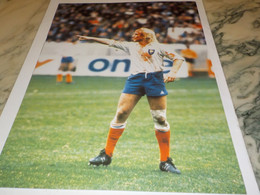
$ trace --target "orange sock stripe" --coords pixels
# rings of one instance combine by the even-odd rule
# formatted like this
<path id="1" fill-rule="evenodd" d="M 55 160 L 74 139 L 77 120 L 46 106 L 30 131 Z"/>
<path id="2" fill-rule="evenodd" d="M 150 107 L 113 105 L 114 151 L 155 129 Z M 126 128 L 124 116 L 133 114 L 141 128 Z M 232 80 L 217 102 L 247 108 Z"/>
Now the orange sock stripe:
<path id="1" fill-rule="evenodd" d="M 110 155 L 108 156 L 112 157 L 113 153 L 114 150 L 117 143 L 117 142 L 121 136 L 124 130 L 125 129 L 115 129 L 110 127 L 107 139 L 105 150 L 107 155 Z"/>
<path id="2" fill-rule="evenodd" d="M 160 153 L 160 161 L 166 161 L 170 154 L 170 131 L 164 132 L 156 130 L 155 132 L 157 140 L 159 145 Z"/>
<path id="3" fill-rule="evenodd" d="M 57 82 L 62 82 L 63 80 L 63 75 L 61 74 L 57 74 L 56 81 Z"/>
<path id="4" fill-rule="evenodd" d="M 71 74 L 67 74 L 66 77 L 66 83 L 72 83 L 73 82 L 72 77 L 72 75 Z"/>

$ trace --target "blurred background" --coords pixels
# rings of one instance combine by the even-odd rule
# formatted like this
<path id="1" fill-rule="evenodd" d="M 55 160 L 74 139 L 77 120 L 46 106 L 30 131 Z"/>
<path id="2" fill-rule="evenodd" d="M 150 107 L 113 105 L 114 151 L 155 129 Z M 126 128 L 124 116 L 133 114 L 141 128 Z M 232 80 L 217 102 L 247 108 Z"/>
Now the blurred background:
<path id="1" fill-rule="evenodd" d="M 74 75 L 111 76 L 128 76 L 129 72 L 127 67 L 129 63 L 128 61 L 121 61 L 128 57 L 125 53 L 96 43 L 79 44 L 76 35 L 92 36 L 96 37 L 107 38 L 122 41 L 131 41 L 131 37 L 135 30 L 139 28 L 144 27 L 151 29 L 155 32 L 158 40 L 167 49 L 178 53 L 184 57 L 186 61 L 179 73 L 178 77 L 208 76 L 214 78 L 211 61 L 208 56 L 207 48 L 204 34 L 196 4 L 195 2 L 147 2 L 139 3 L 109 3 L 103 4 L 99 3 L 95 4 L 60 4 L 56 12 L 48 34 L 46 43 L 43 48 L 39 61 L 49 61 L 43 66 L 38 66 L 34 73 L 42 75 L 56 74 L 60 61 L 63 56 L 70 56 L 75 58 L 75 66 L 78 67 Z M 169 71 L 171 64 L 169 61 L 165 60 L 166 71 Z M 120 62 L 121 69 L 117 67 Z M 79 42 L 84 43 L 84 41 Z"/>
<path id="2" fill-rule="evenodd" d="M 136 3 L 90 4 L 62 4 L 59 6 L 53 21 L 47 40 L 50 41 L 75 41 L 75 35 L 95 36 L 102 37 L 111 38 L 119 40 L 131 41 L 131 36 L 136 29 L 142 27 L 146 27 L 154 30 L 160 43 L 180 43 L 201 44 L 205 44 L 205 40 L 197 9 L 195 2 L 189 2 L 149 3 Z"/>

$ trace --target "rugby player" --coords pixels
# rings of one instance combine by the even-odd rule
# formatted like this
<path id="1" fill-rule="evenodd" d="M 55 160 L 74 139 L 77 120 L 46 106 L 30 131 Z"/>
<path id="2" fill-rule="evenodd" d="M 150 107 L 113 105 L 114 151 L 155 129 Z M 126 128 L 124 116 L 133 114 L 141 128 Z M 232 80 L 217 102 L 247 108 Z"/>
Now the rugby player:
<path id="1" fill-rule="evenodd" d="M 166 118 L 166 98 L 168 93 L 165 87 L 165 83 L 172 82 L 176 79 L 176 75 L 184 60 L 184 58 L 172 51 L 167 51 L 159 44 L 153 31 L 146 28 L 141 28 L 136 30 L 132 36 L 132 42 L 123 42 L 110 39 L 84 36 L 78 36 L 79 40 L 93 41 L 107 45 L 122 50 L 131 56 L 131 69 L 132 71 L 126 82 L 122 93 L 119 99 L 117 110 L 114 119 L 111 121 L 105 148 L 94 158 L 90 159 L 89 164 L 98 166 L 103 165 L 108 166 L 111 162 L 114 149 L 126 126 L 127 119 L 131 112 L 142 96 L 146 95 L 149 103 L 151 113 L 154 123 L 156 139 L 157 137 L 160 153 L 160 162 L 159 167 L 161 171 L 163 171 L 180 174 L 181 172 L 175 166 L 170 157 L 170 126 Z M 163 60 L 165 57 L 173 61 L 173 66 L 168 74 L 163 75 Z"/>

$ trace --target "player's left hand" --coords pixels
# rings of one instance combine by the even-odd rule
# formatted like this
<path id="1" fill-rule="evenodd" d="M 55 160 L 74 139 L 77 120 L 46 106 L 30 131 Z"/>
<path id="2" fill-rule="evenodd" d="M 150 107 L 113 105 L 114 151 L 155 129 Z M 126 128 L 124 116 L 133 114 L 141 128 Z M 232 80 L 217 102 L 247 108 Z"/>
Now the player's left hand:
<path id="1" fill-rule="evenodd" d="M 164 76 L 164 81 L 165 83 L 174 82 L 175 78 L 176 80 L 176 75 L 175 74 L 171 74 L 169 73 Z"/>

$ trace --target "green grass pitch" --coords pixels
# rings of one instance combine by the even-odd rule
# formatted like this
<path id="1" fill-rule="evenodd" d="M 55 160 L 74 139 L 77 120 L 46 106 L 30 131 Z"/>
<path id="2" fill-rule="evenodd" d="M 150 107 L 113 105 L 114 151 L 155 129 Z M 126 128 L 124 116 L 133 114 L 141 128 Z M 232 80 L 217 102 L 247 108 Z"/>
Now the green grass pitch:
<path id="1" fill-rule="evenodd" d="M 141 191 L 208 193 L 245 194 L 245 188 L 236 157 L 215 80 L 207 78 L 196 78 L 182 79 L 166 85 L 169 92 L 167 113 L 169 122 L 171 126 L 171 154 L 177 167 L 183 172 L 180 176 L 159 171 L 159 150 L 146 97 L 143 97 L 134 110 L 128 120 L 127 128 L 118 143 L 113 158 L 112 164 L 107 167 L 95 167 L 88 166 L 88 160 L 98 154 L 105 144 L 110 122 L 115 114 L 118 99 L 124 84 L 125 78 L 85 77 L 74 77 L 75 84 L 56 84 L 54 76 L 33 76 L 5 146 L 0 157 L 0 187 L 70 189 Z"/>

